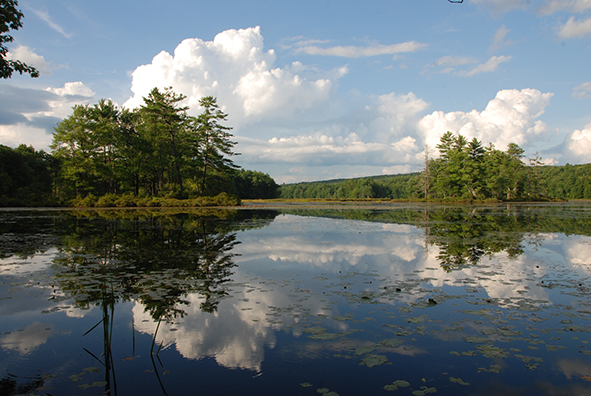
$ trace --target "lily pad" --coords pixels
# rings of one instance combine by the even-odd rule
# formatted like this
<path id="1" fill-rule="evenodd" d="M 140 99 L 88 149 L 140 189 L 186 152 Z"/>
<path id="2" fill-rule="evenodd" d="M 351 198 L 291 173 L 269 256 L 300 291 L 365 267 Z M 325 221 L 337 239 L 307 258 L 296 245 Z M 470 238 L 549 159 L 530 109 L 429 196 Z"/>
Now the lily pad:
<path id="1" fill-rule="evenodd" d="M 410 385 L 411 384 L 407 381 L 403 380 L 396 380 L 391 384 L 385 385 L 383 389 L 387 391 L 394 391 L 400 388 L 405 387 L 409 387 Z"/>
<path id="2" fill-rule="evenodd" d="M 370 368 L 373 367 L 389 363 L 387 357 L 384 355 L 380 355 L 371 354 L 362 359 L 360 363 L 360 365 L 365 365 Z"/>
<path id="3" fill-rule="evenodd" d="M 464 386 L 468 386 L 471 384 L 469 383 L 464 381 L 460 378 L 453 377 L 449 377 L 450 382 L 459 384 Z"/>
<path id="4" fill-rule="evenodd" d="M 355 355 L 359 356 L 367 353 L 372 352 L 376 349 L 376 346 L 374 345 L 370 346 L 363 346 L 356 348 L 355 353 Z"/>

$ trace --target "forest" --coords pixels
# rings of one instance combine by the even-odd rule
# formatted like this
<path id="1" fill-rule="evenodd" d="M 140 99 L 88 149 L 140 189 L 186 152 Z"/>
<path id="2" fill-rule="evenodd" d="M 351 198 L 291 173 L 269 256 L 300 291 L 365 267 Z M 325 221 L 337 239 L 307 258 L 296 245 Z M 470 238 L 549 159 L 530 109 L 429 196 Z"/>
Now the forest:
<path id="1" fill-rule="evenodd" d="M 537 153 L 526 159 L 523 149 L 514 143 L 509 144 L 505 151 L 497 149 L 491 144 L 485 147 L 476 138 L 469 141 L 462 135 L 445 132 L 436 148 L 440 151 L 438 158 L 432 158 L 427 149 L 422 171 L 417 173 L 291 184 L 281 186 L 281 199 L 308 199 L 312 198 L 327 199 L 382 199 L 419 200 L 463 202 L 528 201 L 563 199 L 591 199 L 591 164 L 555 166 L 545 166 Z"/>
<path id="2" fill-rule="evenodd" d="M 175 93 L 169 88 L 162 90 L 154 88 L 144 100 L 144 104 L 135 110 L 119 109 L 112 101 L 101 100 L 96 105 L 76 105 L 71 115 L 56 125 L 50 152 L 36 151 L 33 147 L 22 145 L 14 149 L 0 145 L 0 206 L 157 206 L 182 205 L 192 206 L 236 204 L 243 198 L 276 198 L 279 187 L 269 175 L 261 172 L 241 169 L 232 159 L 236 155 L 230 127 L 224 125 L 228 115 L 221 111 L 214 97 L 203 97 L 199 103 L 203 111 L 197 118 L 187 114 L 188 107 L 180 104 L 186 97 Z"/>

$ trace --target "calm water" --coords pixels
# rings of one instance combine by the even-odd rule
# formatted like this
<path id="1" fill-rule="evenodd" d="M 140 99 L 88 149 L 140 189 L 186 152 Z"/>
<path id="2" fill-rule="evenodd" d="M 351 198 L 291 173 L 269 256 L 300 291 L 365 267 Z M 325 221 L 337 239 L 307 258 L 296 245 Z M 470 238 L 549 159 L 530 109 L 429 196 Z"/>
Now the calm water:
<path id="1" fill-rule="evenodd" d="M 230 395 L 474 395 L 591 395 L 591 204 L 565 204 L 444 207 L 412 205 L 359 207 L 301 206 L 194 212 L 144 211 L 0 211 L 0 394 L 77 395 Z"/>

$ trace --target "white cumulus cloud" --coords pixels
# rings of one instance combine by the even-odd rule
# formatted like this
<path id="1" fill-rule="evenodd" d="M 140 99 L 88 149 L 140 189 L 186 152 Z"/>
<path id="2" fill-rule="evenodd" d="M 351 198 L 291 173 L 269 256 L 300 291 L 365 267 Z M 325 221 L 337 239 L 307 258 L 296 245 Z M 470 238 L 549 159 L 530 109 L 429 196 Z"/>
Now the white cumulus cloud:
<path id="1" fill-rule="evenodd" d="M 34 67 L 43 75 L 47 74 L 51 74 L 52 67 L 44 58 L 44 57 L 35 53 L 34 50 L 26 46 L 20 45 L 15 48 L 9 51 L 6 55 L 7 59 L 15 60 L 19 60 L 30 66 Z"/>
<path id="2" fill-rule="evenodd" d="M 562 164 L 569 162 L 570 163 L 591 163 L 591 123 L 589 123 L 581 130 L 576 130 L 572 132 L 566 137 L 563 151 L 561 159 Z"/>
<path id="3" fill-rule="evenodd" d="M 269 173 L 279 182 L 327 179 L 414 171 L 420 167 L 423 160 L 421 155 L 426 143 L 433 149 L 443 133 L 448 130 L 481 140 L 485 144 L 492 142 L 502 150 L 512 141 L 527 149 L 527 145 L 537 143 L 546 131 L 546 124 L 540 119 L 553 94 L 531 89 L 499 91 L 483 110 L 448 112 L 435 111 L 424 115 L 430 104 L 412 92 L 367 96 L 354 92 L 342 97 L 336 89 L 338 80 L 349 72 L 346 65 L 327 71 L 295 61 L 283 67 L 275 66 L 276 56 L 273 49 L 264 49 L 260 27 L 221 32 L 211 42 L 195 38 L 185 40 L 178 45 L 173 54 L 162 52 L 155 56 L 151 63 L 138 67 L 133 73 L 132 90 L 134 94 L 123 106 L 134 107 L 142 104 L 142 98 L 155 86 L 161 88 L 172 86 L 174 91 L 187 96 L 187 104 L 195 115 L 201 111 L 196 104 L 202 96 L 212 95 L 229 115 L 228 126 L 232 126 L 240 156 L 235 159 L 239 165 Z M 471 58 L 447 56 L 438 59 L 434 65 L 453 68 L 468 67 L 461 71 L 467 76 L 492 71 L 512 57 L 494 56 L 484 63 L 475 66 L 477 61 Z M 319 45 L 301 40 L 292 47 L 297 49 Z M 500 40 L 504 42 L 506 33 L 501 29 Z"/>
<path id="4" fill-rule="evenodd" d="M 132 108 L 137 107 L 143 103 L 142 99 L 155 87 L 162 88 L 171 86 L 175 92 L 187 95 L 187 105 L 198 113 L 197 103 L 201 97 L 209 95 L 215 96 L 226 112 L 230 114 L 234 126 L 262 119 L 275 119 L 293 115 L 299 111 L 310 109 L 328 101 L 334 86 L 334 81 L 329 78 L 319 78 L 311 80 L 293 71 L 304 67 L 300 64 L 295 64 L 293 70 L 289 67 L 279 68 L 274 66 L 276 56 L 274 50 L 263 51 L 263 39 L 259 27 L 239 30 L 228 30 L 220 33 L 211 41 L 204 41 L 198 38 L 186 39 L 177 46 L 173 55 L 164 51 L 155 56 L 150 64 L 140 66 L 134 70 L 131 90 L 135 94 L 123 105 Z M 348 72 L 344 67 L 330 73 L 330 78 L 337 79 Z"/>
<path id="5" fill-rule="evenodd" d="M 441 111 L 436 111 L 422 118 L 419 123 L 418 127 L 425 143 L 432 147 L 437 145 L 442 134 L 448 131 L 461 134 L 470 140 L 475 137 L 484 143 L 491 142 L 498 148 L 504 150 L 509 143 L 525 144 L 546 131 L 546 124 L 537 119 L 543 114 L 551 99 L 553 93 L 543 93 L 534 89 L 525 89 L 521 90 L 505 90 L 499 91 L 494 99 L 490 101 L 484 110 L 480 112 L 476 110 L 465 112 L 460 111 L 445 113 Z"/>

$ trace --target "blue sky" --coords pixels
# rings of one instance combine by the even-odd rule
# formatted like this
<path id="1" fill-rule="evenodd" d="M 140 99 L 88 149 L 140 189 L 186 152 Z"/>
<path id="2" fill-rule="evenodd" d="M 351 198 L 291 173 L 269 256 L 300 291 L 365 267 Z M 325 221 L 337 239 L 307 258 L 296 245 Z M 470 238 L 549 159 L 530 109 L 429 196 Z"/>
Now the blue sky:
<path id="1" fill-rule="evenodd" d="M 456 5 L 445 0 L 415 1 L 320 1 L 276 2 L 259 0 L 202 2 L 188 1 L 113 1 L 19 0 L 19 7 L 25 15 L 22 28 L 12 34 L 16 40 L 8 46 L 11 55 L 41 69 L 40 79 L 17 75 L 0 82 L 0 144 L 15 146 L 23 142 L 48 151 L 54 125 L 69 114 L 73 105 L 110 98 L 120 106 L 136 107 L 153 87 L 170 87 L 184 95 L 193 115 L 201 112 L 197 104 L 200 97 L 213 94 L 225 111 L 241 155 L 233 159 L 244 168 L 264 171 L 281 183 L 409 172 L 420 169 L 426 147 L 436 156 L 435 145 L 447 130 L 505 149 L 510 141 L 521 145 L 529 157 L 538 152 L 548 164 L 591 163 L 591 0 L 468 0 Z"/>

